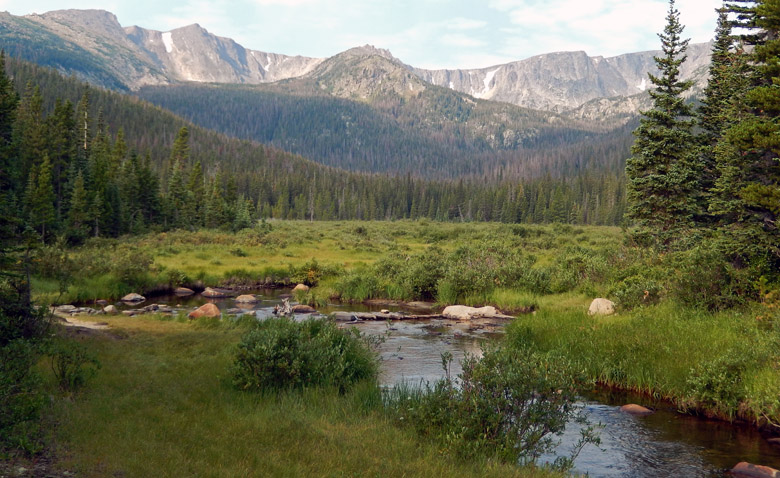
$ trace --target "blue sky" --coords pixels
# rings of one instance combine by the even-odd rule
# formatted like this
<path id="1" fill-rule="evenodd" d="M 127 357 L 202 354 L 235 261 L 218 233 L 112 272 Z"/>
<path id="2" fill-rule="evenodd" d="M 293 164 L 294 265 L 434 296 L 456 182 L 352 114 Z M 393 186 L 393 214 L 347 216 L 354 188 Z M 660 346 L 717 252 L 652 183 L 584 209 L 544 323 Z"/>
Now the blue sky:
<path id="1" fill-rule="evenodd" d="M 131 2 L 108 0 L 73 0 L 68 3 L 46 0 L 0 0 L 0 10 L 19 15 L 69 8 L 101 8 L 115 13 L 123 26 L 138 25 L 145 28 L 166 31 L 196 22 L 214 34 L 232 38 L 247 48 L 269 52 L 316 57 L 327 57 L 354 46 L 368 44 L 388 49 L 405 63 L 424 68 L 476 68 L 523 59 L 534 55 L 556 51 L 584 50 L 591 55 L 611 56 L 628 52 L 659 49 L 659 41 L 656 35 L 664 26 L 668 0 L 289 0 L 196 0 L 178 1 L 138 0 Z M 716 15 L 714 9 L 721 5 L 721 0 L 677 0 L 677 8 L 686 27 L 685 36 L 696 42 L 708 41 L 713 35 Z"/>

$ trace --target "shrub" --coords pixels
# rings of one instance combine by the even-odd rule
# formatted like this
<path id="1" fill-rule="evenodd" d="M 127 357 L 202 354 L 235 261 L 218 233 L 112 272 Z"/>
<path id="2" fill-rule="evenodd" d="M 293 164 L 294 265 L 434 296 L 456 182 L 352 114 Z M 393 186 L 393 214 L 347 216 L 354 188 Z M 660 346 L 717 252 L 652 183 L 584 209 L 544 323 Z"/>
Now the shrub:
<path id="1" fill-rule="evenodd" d="M 30 307 L 25 298 L 28 291 L 26 282 L 0 279 L 0 455 L 13 451 L 20 451 L 30 454 L 41 450 L 40 414 L 44 404 L 44 396 L 41 390 L 41 380 L 35 372 L 35 366 L 39 357 L 42 343 L 49 330 L 49 322 L 41 310 L 37 312 Z"/>
<path id="2" fill-rule="evenodd" d="M 336 289 L 340 292 L 341 300 L 361 302 L 377 296 L 381 288 L 377 277 L 368 270 L 363 267 L 362 269 L 346 274 L 339 279 L 336 284 Z"/>
<path id="3" fill-rule="evenodd" d="M 703 406 L 710 410 L 716 410 L 731 418 L 746 396 L 746 390 L 743 375 L 751 363 L 751 358 L 731 350 L 714 359 L 693 367 L 687 382 L 689 396 L 699 405 Z"/>
<path id="4" fill-rule="evenodd" d="M 629 310 L 642 305 L 648 305 L 658 303 L 664 290 L 662 284 L 650 278 L 638 275 L 626 278 L 617 284 L 610 293 L 615 299 L 619 307 L 625 310 Z"/>
<path id="5" fill-rule="evenodd" d="M 285 318 L 272 318 L 259 323 L 245 335 L 240 344 L 233 366 L 234 383 L 239 389 L 256 391 L 289 389 L 310 386 L 335 386 L 343 393 L 355 383 L 364 380 L 376 380 L 378 369 L 378 359 L 366 340 L 356 329 L 342 330 L 326 319 L 314 319 L 298 322 Z"/>
<path id="6" fill-rule="evenodd" d="M 738 270 L 728 262 L 722 253 L 712 246 L 700 245 L 690 250 L 670 255 L 672 262 L 671 267 L 675 267 L 676 271 L 672 279 L 670 287 L 670 293 L 685 305 L 713 310 L 722 310 L 739 305 L 744 304 L 755 292 L 748 277 L 750 271 L 746 269 Z"/>
<path id="7" fill-rule="evenodd" d="M 100 362 L 81 344 L 72 340 L 59 339 L 52 342 L 49 347 L 49 354 L 51 362 L 51 367 L 58 385 L 63 392 L 75 392 L 85 385 L 87 381 L 95 375 L 100 367 Z"/>
<path id="8" fill-rule="evenodd" d="M 464 359 L 462 372 L 457 383 L 448 377 L 418 390 L 405 385 L 394 388 L 385 399 L 387 408 L 397 421 L 414 427 L 418 433 L 432 437 L 444 444 L 447 449 L 464 458 L 493 457 L 505 462 L 530 463 L 552 450 L 556 444 L 553 437 L 562 433 L 570 420 L 583 420 L 574 385 L 582 380 L 560 356 L 553 359 L 537 354 L 526 348 L 495 347 L 485 350 L 482 359 L 471 356 Z M 574 454 L 585 444 L 599 441 L 588 426 Z M 572 458 L 564 458 L 557 462 L 564 467 L 570 466 Z M 447 370 L 447 358 L 443 358 L 443 364 Z"/>

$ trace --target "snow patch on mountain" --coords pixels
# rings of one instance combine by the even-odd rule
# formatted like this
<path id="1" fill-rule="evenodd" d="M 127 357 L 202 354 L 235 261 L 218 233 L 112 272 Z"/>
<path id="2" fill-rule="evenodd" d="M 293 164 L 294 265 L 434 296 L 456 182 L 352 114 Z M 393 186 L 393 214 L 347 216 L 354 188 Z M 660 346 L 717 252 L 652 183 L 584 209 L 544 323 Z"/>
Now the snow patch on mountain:
<path id="1" fill-rule="evenodd" d="M 170 32 L 165 32 L 163 33 L 162 34 L 162 40 L 165 46 L 167 53 L 172 53 L 173 51 L 174 43 L 173 45 L 172 33 Z"/>

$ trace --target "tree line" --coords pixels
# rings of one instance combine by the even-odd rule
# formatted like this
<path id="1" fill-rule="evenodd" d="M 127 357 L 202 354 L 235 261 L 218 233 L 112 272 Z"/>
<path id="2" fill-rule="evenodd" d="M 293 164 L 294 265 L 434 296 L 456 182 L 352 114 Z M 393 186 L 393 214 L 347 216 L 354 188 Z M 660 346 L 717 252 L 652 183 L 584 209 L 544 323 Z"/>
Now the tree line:
<path id="1" fill-rule="evenodd" d="M 681 96 L 692 85 L 680 79 L 680 69 L 689 42 L 681 37 L 684 28 L 679 21 L 679 14 L 671 0 L 665 31 L 661 35 L 663 55 L 655 58 L 661 72 L 658 77 L 651 76 L 653 108 L 643 113 L 627 168 L 628 177 L 628 217 L 634 222 L 633 236 L 637 241 L 654 245 L 664 250 L 687 248 L 696 242 L 705 242 L 718 249 L 738 268 L 751 267 L 776 278 L 780 270 L 780 235 L 776 218 L 780 212 L 780 92 L 780 65 L 776 59 L 780 46 L 780 3 L 773 0 L 734 0 L 724 3 L 720 9 L 708 84 L 699 108 L 695 111 Z"/>
<path id="2" fill-rule="evenodd" d="M 569 179 L 546 176 L 526 181 L 460 179 L 432 181 L 406 175 L 352 173 L 318 164 L 271 147 L 235 139 L 197 127 L 163 110 L 129 96 L 93 88 L 49 70 L 2 56 L 0 72 L 0 129 L 3 143 L 0 147 L 1 207 L 17 220 L 17 231 L 29 226 L 45 242 L 64 235 L 73 244 L 92 236 L 115 236 L 155 230 L 209 227 L 235 230 L 250 226 L 260 219 L 349 220 L 388 220 L 427 218 L 446 221 L 561 222 L 581 224 L 618 224 L 621 220 L 625 189 L 622 174 L 597 170 Z"/>

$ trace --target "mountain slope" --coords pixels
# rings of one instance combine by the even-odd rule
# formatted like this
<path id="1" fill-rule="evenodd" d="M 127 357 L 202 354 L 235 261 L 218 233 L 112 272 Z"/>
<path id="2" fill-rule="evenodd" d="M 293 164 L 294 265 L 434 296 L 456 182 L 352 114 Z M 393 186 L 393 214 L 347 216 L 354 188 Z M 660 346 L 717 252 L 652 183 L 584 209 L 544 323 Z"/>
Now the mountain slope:
<path id="1" fill-rule="evenodd" d="M 182 81 L 257 84 L 310 76 L 317 68 L 320 76 L 325 77 L 330 60 L 281 55 L 246 49 L 232 40 L 214 35 L 195 24 L 168 32 L 158 32 L 134 26 L 123 29 L 111 13 L 92 10 L 62 10 L 39 15 L 20 17 L 0 12 L 0 40 L 10 55 L 33 61 L 106 87 L 134 90 L 146 85 L 168 84 Z M 652 58 L 658 51 L 631 53 L 610 58 L 590 57 L 583 52 L 552 53 L 489 68 L 462 70 L 425 70 L 402 64 L 385 51 L 375 50 L 383 58 L 399 64 L 425 83 L 447 88 L 479 98 L 511 103 L 519 106 L 555 112 L 572 110 L 599 98 L 630 97 L 642 92 L 648 86 L 647 73 L 656 71 Z M 711 44 L 690 44 L 689 58 L 682 70 L 684 79 L 693 79 L 700 88 L 706 80 Z M 365 89 L 388 87 L 371 83 L 385 77 L 369 68 L 361 76 L 332 85 L 334 96 L 355 98 L 361 96 Z M 420 85 L 407 76 L 393 86 L 411 87 L 411 91 L 420 90 Z M 366 50 L 365 46 L 342 53 L 347 55 Z"/>
<path id="2" fill-rule="evenodd" d="M 141 97 L 175 112 L 203 126 L 235 136 L 271 144 L 326 164 L 351 170 L 400 173 L 432 178 L 448 178 L 465 176 L 521 178 L 544 175 L 567 176 L 577 170 L 577 164 L 601 165 L 618 163 L 627 156 L 627 147 L 621 137 L 631 135 L 624 130 L 614 133 L 600 123 L 573 121 L 556 114 L 531 110 L 507 104 L 475 99 L 465 94 L 425 83 L 406 69 L 404 65 L 384 51 L 364 47 L 350 50 L 327 60 L 303 77 L 266 85 L 246 86 L 192 84 L 141 89 L 138 93 Z"/>
<path id="3" fill-rule="evenodd" d="M 138 224 L 124 214 L 123 205 L 134 204 L 129 198 L 139 190 L 156 196 L 156 181 L 147 179 L 135 186 L 134 149 L 143 157 L 148 154 L 162 186 L 164 204 L 175 204 L 171 198 L 198 198 L 187 203 L 190 212 L 223 198 L 227 204 L 245 205 L 248 199 L 257 217 L 296 219 L 376 219 L 423 218 L 465 221 L 469 220 L 549 222 L 553 221 L 594 224 L 616 224 L 620 219 L 624 202 L 623 173 L 589 172 L 565 180 L 553 179 L 501 181 L 468 180 L 432 181 L 407 176 L 399 177 L 355 173 L 324 166 L 274 148 L 235 139 L 195 126 L 164 110 L 126 95 L 94 88 L 46 69 L 10 58 L 6 65 L 18 92 L 23 93 L 22 103 L 29 100 L 27 84 L 39 86 L 43 96 L 43 129 L 65 127 L 67 123 L 49 123 L 56 100 L 75 103 L 87 92 L 90 106 L 82 119 L 88 120 L 90 147 L 82 150 L 81 135 L 65 134 L 56 141 L 39 145 L 57 155 L 59 172 L 84 174 L 89 188 L 106 187 L 104 217 L 117 227 L 100 227 L 100 235 L 123 234 Z M 176 134 L 184 125 L 189 128 L 190 159 L 182 163 L 185 180 L 179 175 L 179 189 L 173 188 L 170 155 Z M 149 216 L 147 225 L 163 229 L 171 226 L 164 222 L 171 209 L 166 206 Z M 127 147 L 110 146 L 122 130 Z M 16 181 L 17 197 L 23 197 L 26 180 Z M 65 186 L 62 190 L 55 188 L 65 201 L 72 199 Z M 62 150 L 60 139 L 73 145 Z M 42 155 L 35 155 L 30 161 L 41 162 Z M 181 187 L 186 187 L 190 193 L 181 194 Z M 97 132 L 108 130 L 109 139 L 104 135 Z M 69 114 L 75 120 L 72 107 Z M 273 242 L 272 247 L 284 247 Z M 255 240 L 262 241 L 262 233 Z"/>
<path id="4" fill-rule="evenodd" d="M 590 101 L 599 98 L 628 97 L 644 92 L 649 86 L 648 73 L 658 73 L 653 58 L 659 51 L 626 54 L 609 58 L 587 56 L 586 52 L 564 52 L 541 55 L 524 60 L 488 68 L 469 70 L 428 70 L 411 68 L 419 77 L 432 84 L 444 86 L 481 98 L 505 102 L 530 108 L 558 112 L 577 108 Z M 690 44 L 688 58 L 681 70 L 683 78 L 693 80 L 697 88 L 702 89 L 706 84 L 712 43 Z"/>

